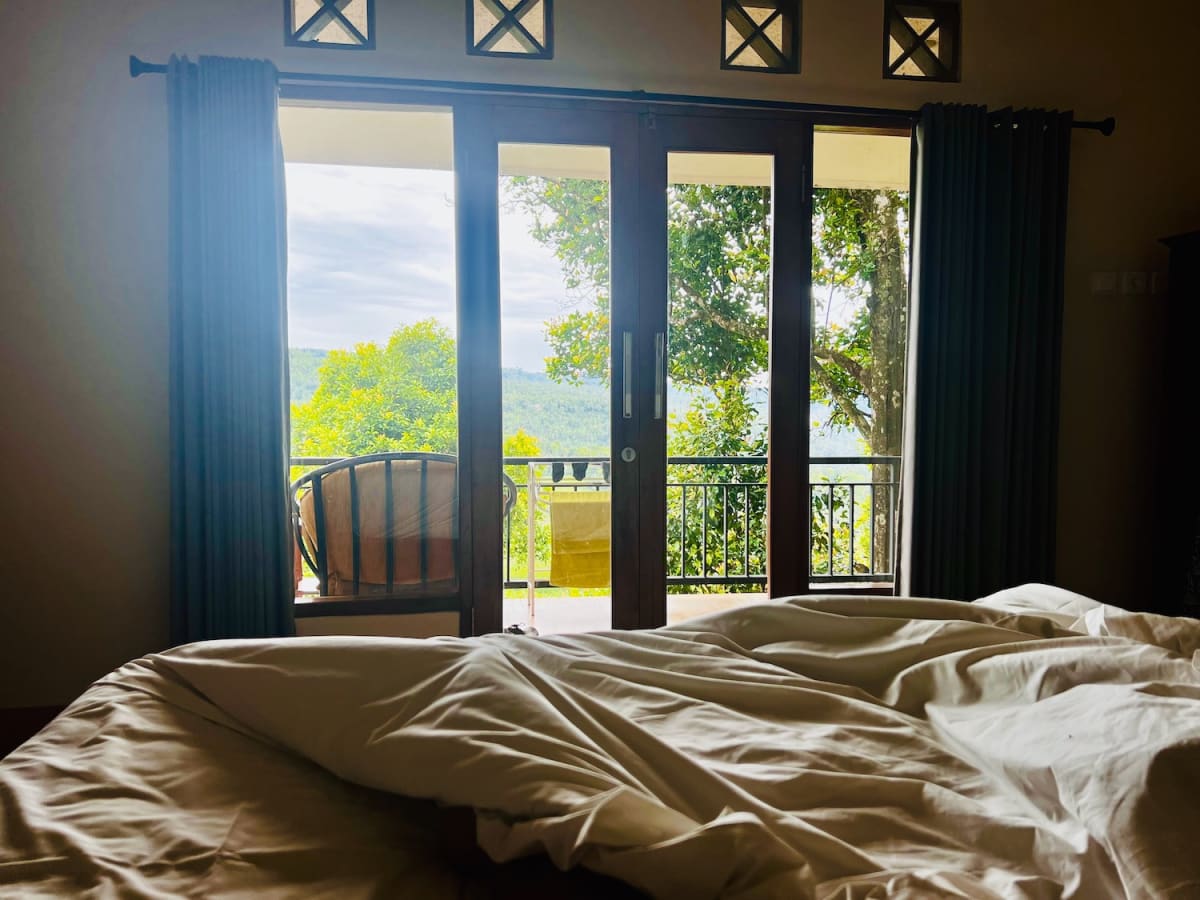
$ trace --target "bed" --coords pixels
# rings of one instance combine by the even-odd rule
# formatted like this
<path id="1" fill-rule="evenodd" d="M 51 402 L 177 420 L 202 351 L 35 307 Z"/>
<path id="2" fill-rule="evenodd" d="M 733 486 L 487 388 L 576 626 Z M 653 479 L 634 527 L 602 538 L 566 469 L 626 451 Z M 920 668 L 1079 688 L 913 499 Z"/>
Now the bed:
<path id="1" fill-rule="evenodd" d="M 469 639 L 302 638 L 193 644 L 136 660 L 101 679 L 37 736 L 0 763 L 0 896 L 555 897 L 1079 898 L 1200 896 L 1200 701 L 1200 622 L 1126 612 L 1047 586 L 1029 585 L 968 604 L 923 599 L 800 597 L 719 613 L 658 630 L 541 637 L 498 635 Z"/>

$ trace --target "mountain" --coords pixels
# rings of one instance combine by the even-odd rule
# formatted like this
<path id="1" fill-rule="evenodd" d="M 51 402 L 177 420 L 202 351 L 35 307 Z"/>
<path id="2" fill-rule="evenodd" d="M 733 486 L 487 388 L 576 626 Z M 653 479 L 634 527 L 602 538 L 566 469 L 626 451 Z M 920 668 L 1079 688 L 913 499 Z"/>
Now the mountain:
<path id="1" fill-rule="evenodd" d="M 319 349 L 305 348 L 289 348 L 289 370 L 291 403 L 296 406 L 307 402 L 315 392 L 319 384 L 319 369 L 329 351 Z"/>
<path id="2" fill-rule="evenodd" d="M 537 439 L 541 454 L 546 456 L 607 455 L 609 428 L 608 421 L 609 389 L 598 381 L 589 380 L 579 385 L 558 384 L 544 374 L 505 368 L 502 373 L 503 385 L 503 433 L 510 436 L 520 429 Z M 319 369 L 327 354 L 325 350 L 306 348 L 290 348 L 291 403 L 302 404 L 312 397 L 319 383 Z M 811 434 L 811 456 L 858 456 L 865 452 L 856 433 L 825 428 L 814 428 Z M 691 401 L 686 393 L 672 388 L 668 396 L 668 407 L 675 412 L 682 412 Z M 828 408 L 814 403 L 809 410 L 809 421 L 824 423 L 828 417 Z M 755 400 L 765 419 L 766 391 L 758 391 Z"/>
<path id="3" fill-rule="evenodd" d="M 609 389 L 598 381 L 588 380 L 578 385 L 558 384 L 542 373 L 533 373 L 518 369 L 504 369 L 502 373 L 503 387 L 503 433 L 509 436 L 521 430 L 537 439 L 541 454 L 547 456 L 607 456 L 609 428 L 608 417 Z"/>

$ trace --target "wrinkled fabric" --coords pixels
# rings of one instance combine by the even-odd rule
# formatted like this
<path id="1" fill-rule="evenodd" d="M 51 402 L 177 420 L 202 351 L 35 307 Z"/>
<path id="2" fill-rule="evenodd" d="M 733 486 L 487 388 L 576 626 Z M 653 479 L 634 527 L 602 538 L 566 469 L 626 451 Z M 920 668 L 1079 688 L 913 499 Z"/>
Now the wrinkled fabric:
<path id="1" fill-rule="evenodd" d="M 161 719 L 184 716 L 246 745 L 222 764 L 241 772 L 258 753 L 254 778 L 285 779 L 303 802 L 277 796 L 281 828 L 295 814 L 319 816 L 325 803 L 309 780 L 349 790 L 316 767 L 368 789 L 476 808 L 478 842 L 495 861 L 544 852 L 561 868 L 580 866 L 621 879 L 657 897 L 833 898 L 904 897 L 1024 898 L 1191 897 L 1200 895 L 1200 862 L 1189 848 L 1200 828 L 1196 799 L 1200 782 L 1200 622 L 1124 612 L 1051 587 L 1027 586 L 970 604 L 916 599 L 805 597 L 745 607 L 657 630 L 537 638 L 501 635 L 470 639 L 307 638 L 194 644 L 131 663 L 99 682 L 85 698 L 104 705 L 135 696 Z M 0 766 L 5 812 L 0 886 L 25 876 L 18 859 L 42 829 L 70 828 L 81 853 L 99 853 L 130 818 L 112 815 L 112 803 L 153 822 L 190 777 L 184 770 L 159 794 L 139 794 L 161 748 L 151 732 L 142 748 L 110 754 L 95 796 L 106 799 L 106 816 L 33 817 L 30 810 L 71 765 L 72 740 L 47 745 L 43 735 Z M 363 864 L 402 879 L 376 855 L 382 845 L 406 856 L 394 821 L 384 814 L 355 824 Z M 344 845 L 333 833 L 354 819 L 343 811 L 330 818 L 330 847 Z M 264 857 L 270 859 L 272 818 L 259 816 Z M 412 886 L 408 896 L 443 896 L 438 885 Z M 21 775 L 40 758 L 39 781 Z M 236 800 L 215 798 L 214 811 Z"/>

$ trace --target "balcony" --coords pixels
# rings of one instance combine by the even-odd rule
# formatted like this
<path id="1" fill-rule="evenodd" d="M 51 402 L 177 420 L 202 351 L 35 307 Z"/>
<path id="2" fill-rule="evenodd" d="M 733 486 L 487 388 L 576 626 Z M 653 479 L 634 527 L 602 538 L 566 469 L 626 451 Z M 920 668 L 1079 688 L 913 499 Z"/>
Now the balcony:
<path id="1" fill-rule="evenodd" d="M 758 456 L 724 457 L 675 456 L 668 459 L 667 588 L 671 621 L 738 605 L 766 596 L 766 458 Z M 555 491 L 608 492 L 611 474 L 609 457 L 505 457 L 505 472 L 515 483 L 516 497 L 503 528 L 504 622 L 535 622 L 542 631 L 567 631 L 607 627 L 610 604 L 607 588 L 562 588 L 550 583 L 551 532 L 548 500 Z M 897 492 L 900 458 L 892 456 L 841 456 L 810 458 L 810 514 L 809 583 L 814 590 L 889 590 L 894 580 L 893 544 L 897 522 Z M 336 457 L 292 458 L 293 474 L 335 461 Z M 299 593 L 310 596 L 316 592 L 315 578 L 305 577 Z"/>

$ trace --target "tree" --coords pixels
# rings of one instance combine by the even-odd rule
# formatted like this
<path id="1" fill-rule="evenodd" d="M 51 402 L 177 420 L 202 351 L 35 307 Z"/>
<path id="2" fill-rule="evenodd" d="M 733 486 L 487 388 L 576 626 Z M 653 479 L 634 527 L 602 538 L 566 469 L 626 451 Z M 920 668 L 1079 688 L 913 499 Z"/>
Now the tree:
<path id="1" fill-rule="evenodd" d="M 319 384 L 310 401 L 292 407 L 293 453 L 304 456 L 348 456 L 387 451 L 457 452 L 457 419 L 455 341 L 447 329 L 431 318 L 395 330 L 384 347 L 372 342 L 357 344 L 353 351 L 331 350 L 319 371 Z"/>
<path id="2" fill-rule="evenodd" d="M 671 328 L 670 374 L 674 384 L 691 387 L 698 415 L 674 421 L 671 453 L 701 455 L 716 444 L 750 453 L 762 443 L 757 417 L 744 415 L 753 381 L 768 369 L 769 198 L 767 189 L 741 186 L 672 185 L 668 195 L 669 317 Z M 826 427 L 854 429 L 872 455 L 899 455 L 903 414 L 904 356 L 907 313 L 908 194 L 899 191 L 833 188 L 815 190 L 813 213 L 813 340 L 810 348 L 811 400 L 830 409 Z M 553 353 L 546 367 L 551 377 L 566 381 L 608 376 L 609 321 L 608 184 L 594 180 L 527 178 L 513 179 L 509 197 L 534 217 L 534 238 L 556 251 L 576 304 L 546 326 Z M 876 569 L 887 571 L 891 564 L 887 529 L 891 521 L 889 492 L 875 490 Z M 874 467 L 876 482 L 889 480 L 887 467 Z M 848 319 L 833 314 L 848 307 L 854 310 Z"/>
<path id="3" fill-rule="evenodd" d="M 528 540 L 529 534 L 528 517 L 529 509 L 528 468 L 524 465 L 510 465 L 503 468 L 516 487 L 516 496 L 513 508 L 506 520 L 506 559 L 509 570 L 506 574 L 505 581 L 511 573 L 513 579 L 519 580 L 525 576 L 528 570 Z M 503 444 L 504 458 L 539 457 L 541 452 L 538 440 L 519 428 L 515 433 L 505 438 Z M 535 527 L 535 561 L 548 558 L 549 546 L 548 525 L 540 527 L 540 522 Z"/>

